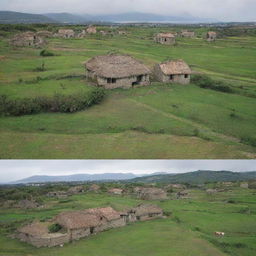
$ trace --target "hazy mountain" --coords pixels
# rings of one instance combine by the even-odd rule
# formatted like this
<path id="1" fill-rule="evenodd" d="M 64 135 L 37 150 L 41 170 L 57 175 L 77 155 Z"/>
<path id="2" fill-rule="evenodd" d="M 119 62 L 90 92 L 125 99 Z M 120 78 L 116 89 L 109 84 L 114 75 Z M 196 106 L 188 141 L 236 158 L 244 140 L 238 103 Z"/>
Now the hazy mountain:
<path id="1" fill-rule="evenodd" d="M 0 24 L 14 24 L 23 23 L 27 24 L 38 23 L 57 23 L 57 21 L 40 14 L 32 14 L 16 12 L 8 11 L 0 11 Z"/>
<path id="2" fill-rule="evenodd" d="M 194 17 L 188 14 L 186 14 L 179 16 L 170 16 L 162 15 L 147 13 L 141 13 L 135 12 L 115 14 L 101 15 L 76 14 L 66 13 L 58 13 L 36 14 L 31 14 L 15 12 L 7 11 L 0 11 L 0 23 L 8 23 L 12 24 L 17 23 L 51 23 L 82 24 L 94 22 L 124 23 L 127 22 L 137 22 L 144 23 L 142 22 L 163 23 L 207 23 L 218 22 L 214 19 L 209 19 Z"/>
<path id="3" fill-rule="evenodd" d="M 229 181 L 241 181 L 245 180 L 256 179 L 256 171 L 250 172 L 241 172 L 221 171 L 204 171 L 200 170 L 198 171 L 179 174 L 174 174 L 156 175 L 140 177 L 135 178 L 129 181 L 131 182 L 135 182 L 150 183 L 154 182 L 171 183 L 187 183 L 196 184 L 208 182 Z"/>
<path id="4" fill-rule="evenodd" d="M 131 173 L 105 173 L 101 174 L 79 174 L 71 175 L 57 176 L 37 175 L 13 182 L 11 182 L 15 184 L 22 183 L 35 183 L 54 182 L 66 182 L 85 181 L 89 181 L 110 180 L 125 180 L 134 178 L 139 176 L 137 176 Z"/>

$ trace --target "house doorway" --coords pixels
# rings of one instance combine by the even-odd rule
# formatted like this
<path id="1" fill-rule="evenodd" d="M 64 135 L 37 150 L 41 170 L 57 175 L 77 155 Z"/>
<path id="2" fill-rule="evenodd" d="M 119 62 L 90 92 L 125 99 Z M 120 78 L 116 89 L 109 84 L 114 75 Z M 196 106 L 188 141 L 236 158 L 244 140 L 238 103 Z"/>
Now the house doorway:
<path id="1" fill-rule="evenodd" d="M 142 82 L 143 78 L 143 75 L 139 75 L 138 77 L 137 75 L 136 81 L 132 83 L 132 86 L 138 85 Z"/>

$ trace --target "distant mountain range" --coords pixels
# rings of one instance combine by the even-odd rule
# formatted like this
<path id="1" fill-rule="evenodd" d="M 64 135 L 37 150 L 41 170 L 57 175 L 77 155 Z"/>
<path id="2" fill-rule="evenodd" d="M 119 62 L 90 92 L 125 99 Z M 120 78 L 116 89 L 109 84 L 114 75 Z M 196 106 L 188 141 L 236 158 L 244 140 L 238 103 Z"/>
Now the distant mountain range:
<path id="1" fill-rule="evenodd" d="M 199 171 L 177 174 L 169 174 L 164 172 L 158 173 L 154 173 L 147 175 L 138 175 L 131 173 L 114 173 L 92 174 L 80 174 L 61 176 L 55 176 L 39 175 L 33 176 L 20 180 L 10 183 L 13 184 L 37 183 L 60 182 L 70 182 L 103 181 L 121 181 L 138 183 L 153 183 L 157 182 L 166 183 L 181 183 L 200 184 L 208 182 L 231 181 L 243 181 L 252 179 L 256 179 L 256 171 L 250 172 L 242 172 L 220 171 L 215 171 L 199 170 Z"/>
<path id="2" fill-rule="evenodd" d="M 181 183 L 200 184 L 208 182 L 212 182 L 239 181 L 244 181 L 252 179 L 256 179 L 256 171 L 248 172 L 242 172 L 220 171 L 215 171 L 199 170 L 199 171 L 177 174 L 155 175 L 144 177 L 138 177 L 131 180 L 130 181 L 130 182 L 153 183 L 157 182 L 166 183 Z"/>
<path id="3" fill-rule="evenodd" d="M 0 24 L 15 24 L 22 23 L 26 24 L 39 23 L 50 23 L 73 24 L 83 24 L 95 22 L 116 23 L 141 23 L 145 22 L 154 23 L 211 23 L 218 22 L 216 19 L 200 18 L 185 14 L 181 16 L 171 16 L 146 13 L 133 12 L 116 14 L 98 15 L 81 14 L 61 13 L 32 14 L 27 13 L 23 13 L 8 11 L 0 11 Z"/>

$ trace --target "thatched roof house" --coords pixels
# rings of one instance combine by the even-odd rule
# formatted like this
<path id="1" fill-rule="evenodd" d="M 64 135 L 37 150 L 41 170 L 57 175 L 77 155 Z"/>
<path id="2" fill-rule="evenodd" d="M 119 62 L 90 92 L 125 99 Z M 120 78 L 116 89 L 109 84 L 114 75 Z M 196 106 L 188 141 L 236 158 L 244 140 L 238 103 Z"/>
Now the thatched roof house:
<path id="1" fill-rule="evenodd" d="M 90 26 L 89 25 L 87 29 L 86 27 L 86 32 L 89 34 L 96 34 L 97 32 L 97 28 L 95 26 L 91 25 Z"/>
<path id="2" fill-rule="evenodd" d="M 57 37 L 68 38 L 73 38 L 75 37 L 75 33 L 74 30 L 70 29 L 59 29 L 57 34 L 56 35 Z"/>
<path id="3" fill-rule="evenodd" d="M 157 188 L 142 188 L 138 193 L 138 198 L 145 200 L 159 200 L 168 199 L 167 194 L 163 189 Z"/>
<path id="4" fill-rule="evenodd" d="M 23 32 L 25 33 L 20 33 L 16 35 L 10 40 L 10 44 L 14 46 L 23 47 L 29 46 L 36 47 L 40 47 L 44 45 L 45 43 L 45 41 L 41 38 L 43 37 L 38 36 L 36 33 L 32 32 Z"/>
<path id="5" fill-rule="evenodd" d="M 95 192 L 100 190 L 100 186 L 96 184 L 92 184 L 89 188 L 89 191 L 94 191 Z"/>
<path id="6" fill-rule="evenodd" d="M 129 222 L 139 221 L 143 221 L 152 219 L 161 218 L 163 217 L 163 210 L 159 207 L 155 205 L 149 204 L 141 204 L 136 207 L 135 207 L 128 211 L 127 220 Z"/>
<path id="7" fill-rule="evenodd" d="M 180 35 L 182 36 L 180 37 L 186 37 L 193 38 L 195 36 L 195 32 L 192 31 L 182 30 Z"/>
<path id="8" fill-rule="evenodd" d="M 117 188 L 112 188 L 107 191 L 111 194 L 120 195 L 123 193 L 123 189 Z"/>
<path id="9" fill-rule="evenodd" d="M 25 199 L 26 200 L 22 200 L 18 201 L 18 202 L 15 206 L 17 207 L 15 208 L 29 209 L 38 208 L 40 206 L 37 202 L 33 200 L 29 200 Z"/>
<path id="10" fill-rule="evenodd" d="M 208 33 L 207 31 L 206 38 L 208 42 L 215 41 L 217 37 L 217 33 L 212 31 L 209 31 Z"/>
<path id="11" fill-rule="evenodd" d="M 137 85 L 147 85 L 150 83 L 149 78 L 150 70 L 143 64 L 129 55 L 110 54 L 110 55 L 97 56 L 84 63 L 86 68 L 86 74 L 87 78 L 96 82 L 98 86 L 101 86 L 107 89 L 122 88 L 130 88 Z"/>
<path id="12" fill-rule="evenodd" d="M 154 40 L 158 43 L 162 44 L 166 44 L 170 45 L 175 44 L 175 35 L 171 33 L 159 33 L 155 36 Z"/>
<path id="13" fill-rule="evenodd" d="M 190 76 L 192 72 L 190 68 L 183 60 L 179 59 L 180 60 L 176 60 L 168 61 L 155 65 L 154 70 L 154 74 L 156 79 L 161 82 L 168 83 L 172 83 L 170 82 L 184 84 L 189 84 L 190 82 Z"/>
<path id="14" fill-rule="evenodd" d="M 45 30 L 43 31 L 39 31 L 35 34 L 38 34 L 36 35 L 42 37 L 49 38 L 53 36 L 53 33 L 49 31 Z"/>
<path id="15" fill-rule="evenodd" d="M 76 194 L 83 193 L 84 191 L 84 187 L 82 186 L 76 186 L 69 188 L 67 192 L 67 193 L 71 195 Z"/>
<path id="16" fill-rule="evenodd" d="M 68 195 L 68 193 L 64 191 L 51 191 L 47 193 L 47 196 L 50 197 L 62 198 L 66 198 Z"/>

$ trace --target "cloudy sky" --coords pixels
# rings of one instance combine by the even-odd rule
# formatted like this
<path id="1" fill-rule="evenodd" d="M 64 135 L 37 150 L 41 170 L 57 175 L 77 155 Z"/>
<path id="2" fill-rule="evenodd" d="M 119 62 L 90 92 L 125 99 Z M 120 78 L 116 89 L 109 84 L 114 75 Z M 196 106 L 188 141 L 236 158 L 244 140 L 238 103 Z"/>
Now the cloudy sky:
<path id="1" fill-rule="evenodd" d="M 179 173 L 200 170 L 219 170 L 242 171 L 256 171 L 256 160 L 0 160 L 0 183 L 14 181 L 34 175 L 65 175 L 82 173 L 86 173 L 90 174 L 95 173 L 104 173 L 108 172 L 115 173 L 119 172 L 126 173 L 131 172 L 137 174 L 149 174 L 155 172 L 160 172 Z"/>
<path id="2" fill-rule="evenodd" d="M 100 14 L 118 13 L 134 11 L 141 12 L 148 12 L 152 13 L 173 15 L 190 14 L 197 17 L 206 18 L 215 18 L 222 21 L 256 21 L 256 0 L 179 0 L 0 0 L 0 10 L 10 10 L 14 11 L 38 13 L 57 12 L 70 12 L 77 13 Z"/>

